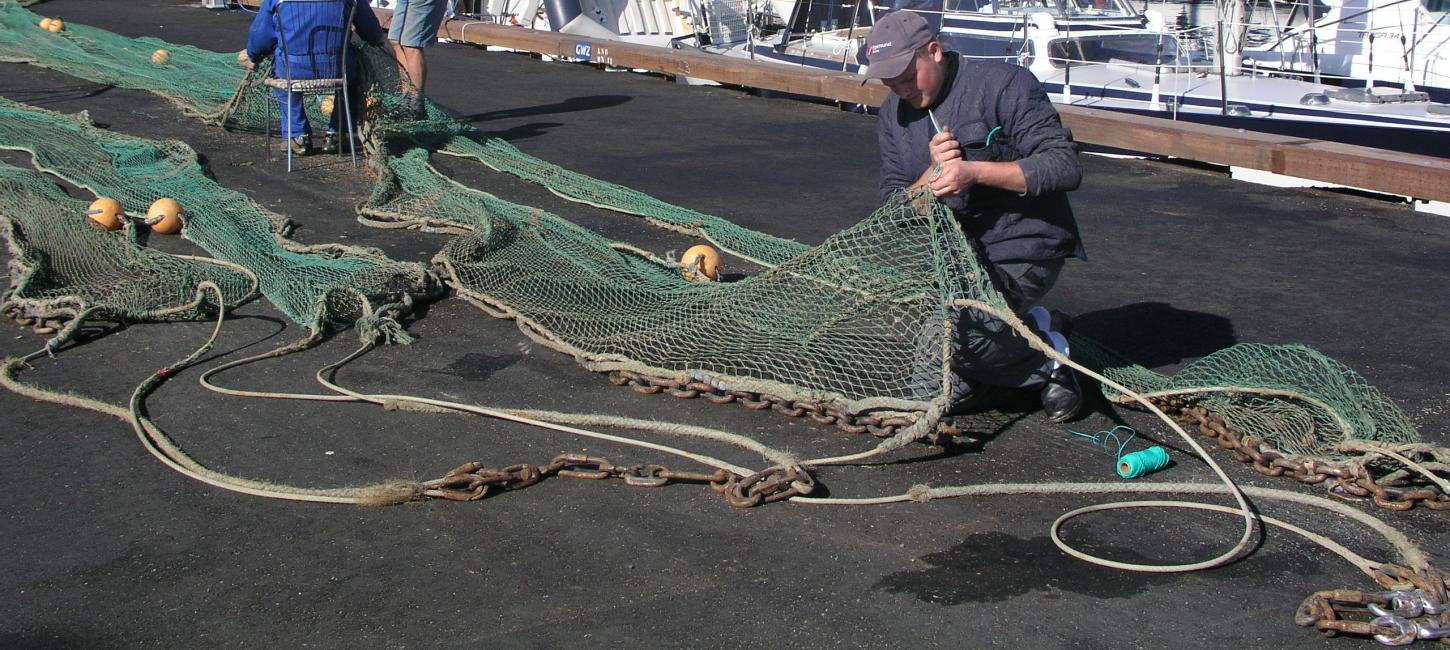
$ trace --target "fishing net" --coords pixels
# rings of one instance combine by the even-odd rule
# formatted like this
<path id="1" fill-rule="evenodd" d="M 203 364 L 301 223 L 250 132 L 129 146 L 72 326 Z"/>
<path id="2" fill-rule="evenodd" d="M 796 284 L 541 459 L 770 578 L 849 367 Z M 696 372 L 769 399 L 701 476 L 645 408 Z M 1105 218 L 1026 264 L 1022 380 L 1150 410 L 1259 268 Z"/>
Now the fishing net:
<path id="1" fill-rule="evenodd" d="M 219 308 L 232 308 L 255 295 L 256 281 L 247 270 L 206 259 L 173 255 L 138 245 L 129 232 L 108 232 L 96 227 L 83 215 L 88 204 L 68 197 L 53 182 L 33 171 L 0 164 L 0 215 L 11 249 L 10 272 L 11 288 L 2 306 L 11 317 L 47 320 L 75 319 L 83 314 L 120 321 L 186 320 L 209 316 Z M 197 294 L 197 286 L 206 280 L 220 287 L 225 303 L 212 305 L 210 293 Z"/>
<path id="2" fill-rule="evenodd" d="M 804 402 L 837 404 L 853 412 L 880 409 L 920 415 L 918 425 L 932 427 L 954 390 L 946 358 L 958 313 L 975 309 L 1011 316 L 953 219 L 940 205 L 898 199 L 820 245 L 809 248 L 551 165 L 474 129 L 434 103 L 416 103 L 385 49 L 358 47 L 362 84 L 371 98 L 365 130 L 376 187 L 358 212 L 371 224 L 455 232 L 435 260 L 456 290 L 494 315 L 516 318 L 524 332 L 595 370 L 621 369 L 703 383 L 719 389 L 765 392 Z M 417 292 L 426 282 L 422 270 L 367 251 L 298 252 L 278 243 L 264 210 L 206 179 L 183 144 L 147 143 L 93 129 L 82 121 L 6 105 L 0 116 L 0 145 L 34 151 L 37 166 L 91 189 L 123 195 L 128 209 L 168 194 L 195 208 L 187 223 L 187 236 L 217 257 L 252 269 L 267 297 L 297 322 L 314 323 L 322 313 L 341 313 L 357 297 Z M 1344 440 L 1405 443 L 1419 438 L 1395 404 L 1348 368 L 1303 346 L 1238 345 L 1210 355 L 1170 376 L 1154 373 L 1078 335 L 1074 353 L 1128 390 L 1206 410 L 1280 449 L 1308 457 L 1344 458 Z M 272 114 L 270 92 L 258 83 L 265 69 L 245 76 L 231 54 L 207 52 L 75 26 L 58 35 L 39 31 L 35 14 L 12 6 L 0 9 L 0 59 L 30 61 L 93 80 L 157 92 L 196 115 L 233 127 L 262 130 Z M 513 203 L 453 182 L 428 163 L 431 152 L 457 156 L 542 184 L 567 199 L 641 217 L 656 225 L 707 239 L 729 253 L 759 264 L 765 270 L 733 283 L 693 283 L 682 278 L 678 263 L 590 232 L 555 214 Z M 163 46 L 173 52 L 168 66 L 151 66 L 150 52 Z"/>
<path id="3" fill-rule="evenodd" d="M 404 294 L 428 292 L 428 275 L 422 265 L 392 261 L 378 252 L 360 248 L 335 246 L 306 247 L 275 236 L 274 225 L 282 221 L 243 195 L 209 180 L 192 150 L 182 142 L 144 140 L 93 127 L 84 115 L 66 116 L 0 99 L 0 148 L 27 151 L 37 167 L 98 195 L 116 198 L 130 214 L 144 214 L 151 202 L 163 197 L 173 198 L 186 208 L 184 236 L 215 257 L 250 270 L 257 277 L 262 293 L 294 322 L 315 328 L 329 321 L 347 321 L 362 310 L 361 299 L 383 303 L 399 302 Z M 72 213 L 72 219 L 82 218 L 83 210 Z M 0 195 L 0 200 L 15 202 L 15 198 Z"/>

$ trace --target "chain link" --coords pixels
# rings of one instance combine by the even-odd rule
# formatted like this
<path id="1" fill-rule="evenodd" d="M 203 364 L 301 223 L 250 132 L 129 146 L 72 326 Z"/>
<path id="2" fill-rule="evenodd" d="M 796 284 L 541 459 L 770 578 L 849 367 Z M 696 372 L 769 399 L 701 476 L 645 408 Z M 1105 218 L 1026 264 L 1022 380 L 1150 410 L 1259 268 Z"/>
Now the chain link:
<path id="1" fill-rule="evenodd" d="M 1420 506 L 1438 510 L 1450 510 L 1450 497 L 1418 473 L 1384 469 L 1398 464 L 1373 454 L 1366 454 L 1337 462 L 1291 455 L 1275 449 L 1273 443 L 1256 436 L 1245 434 L 1226 424 L 1223 417 L 1178 398 L 1154 398 L 1154 404 L 1187 425 L 1197 427 L 1201 433 L 1216 440 L 1220 447 L 1230 451 L 1235 459 L 1247 463 L 1261 474 L 1272 476 L 1289 476 L 1305 484 L 1328 484 L 1327 489 L 1330 495 L 1346 500 L 1371 499 L 1378 507 L 1402 512 Z M 1441 476 L 1450 477 L 1450 449 L 1418 447 L 1414 450 L 1396 450 Z"/>
<path id="2" fill-rule="evenodd" d="M 808 471 L 798 466 L 773 467 L 747 477 L 741 478 L 732 475 L 723 485 L 714 486 L 725 498 L 730 505 L 737 508 L 750 508 L 766 503 L 772 503 L 796 496 L 811 494 L 815 487 L 815 480 Z"/>
<path id="3" fill-rule="evenodd" d="M 1375 571 L 1374 579 L 1386 591 L 1370 592 L 1343 589 L 1318 592 L 1306 598 L 1296 611 L 1295 621 L 1298 625 L 1316 628 L 1327 636 L 1344 635 L 1371 637 L 1385 645 L 1397 646 L 1408 645 L 1417 640 L 1437 640 L 1450 646 L 1450 607 L 1447 603 L 1447 582 L 1443 573 L 1432 567 L 1419 572 L 1399 565 L 1385 564 Z"/>
<path id="4" fill-rule="evenodd" d="M 638 487 L 658 487 L 673 483 L 707 484 L 735 507 L 746 508 L 808 494 L 815 488 L 815 480 L 808 471 L 798 466 L 771 468 L 744 478 L 722 469 L 709 473 L 675 471 L 657 463 L 618 467 L 603 458 L 578 454 L 561 454 L 542 466 L 519 464 L 492 469 L 479 462 L 469 462 L 454 468 L 441 478 L 424 483 L 424 496 L 457 501 L 476 501 L 500 493 L 522 489 L 551 477 L 591 480 L 621 479 L 627 485 Z"/>
<path id="5" fill-rule="evenodd" d="M 807 416 L 818 424 L 836 426 L 838 430 L 854 435 L 868 433 L 878 437 L 892 437 L 901 429 L 914 423 L 915 418 L 897 413 L 852 414 L 836 403 L 794 400 L 774 394 L 722 389 L 701 381 L 686 381 L 677 378 L 650 376 L 630 371 L 617 370 L 608 373 L 610 384 L 627 387 L 640 394 L 658 394 L 662 392 L 681 399 L 705 398 L 715 404 L 725 404 L 733 402 L 752 410 L 772 410 L 788 417 Z M 941 426 L 935 434 L 933 442 L 959 434 L 956 429 Z"/>
<path id="6" fill-rule="evenodd" d="M 57 315 L 49 317 L 45 317 L 34 314 L 21 303 L 12 301 L 13 290 L 8 290 L 0 300 L 0 316 L 13 320 L 22 327 L 31 327 L 36 334 L 47 336 L 53 335 L 62 330 L 70 319 L 69 315 Z"/>

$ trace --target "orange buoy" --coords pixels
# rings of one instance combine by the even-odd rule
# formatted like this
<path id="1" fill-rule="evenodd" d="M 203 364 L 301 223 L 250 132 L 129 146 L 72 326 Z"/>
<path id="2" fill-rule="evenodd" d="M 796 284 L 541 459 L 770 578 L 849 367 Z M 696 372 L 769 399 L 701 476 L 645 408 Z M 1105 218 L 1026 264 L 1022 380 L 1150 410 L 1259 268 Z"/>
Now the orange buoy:
<path id="1" fill-rule="evenodd" d="M 85 214 L 97 225 L 108 231 L 113 231 L 121 228 L 125 216 L 124 209 L 117 200 L 107 197 L 99 197 L 90 204 Z"/>
<path id="2" fill-rule="evenodd" d="M 49 17 L 44 17 L 39 21 L 38 25 L 40 29 L 44 30 L 49 31 L 49 27 L 53 19 Z"/>
<path id="3" fill-rule="evenodd" d="M 168 50 L 164 49 L 158 49 L 151 55 L 151 63 L 158 66 L 166 64 L 169 60 L 170 54 Z"/>
<path id="4" fill-rule="evenodd" d="M 688 281 L 714 281 L 718 280 L 721 263 L 720 254 L 710 246 L 702 244 L 694 246 L 686 250 L 680 261 L 682 274 Z"/>
<path id="5" fill-rule="evenodd" d="M 64 30 L 64 22 L 59 18 L 53 18 L 45 29 L 52 33 L 58 33 Z"/>
<path id="6" fill-rule="evenodd" d="M 144 223 L 153 231 L 160 234 L 174 234 L 181 231 L 183 224 L 182 217 L 184 210 L 178 202 L 170 198 L 161 198 L 152 203 L 148 210 Z"/>
<path id="7" fill-rule="evenodd" d="M 326 97 L 321 101 L 319 109 L 323 116 L 330 117 L 334 109 L 334 97 Z"/>

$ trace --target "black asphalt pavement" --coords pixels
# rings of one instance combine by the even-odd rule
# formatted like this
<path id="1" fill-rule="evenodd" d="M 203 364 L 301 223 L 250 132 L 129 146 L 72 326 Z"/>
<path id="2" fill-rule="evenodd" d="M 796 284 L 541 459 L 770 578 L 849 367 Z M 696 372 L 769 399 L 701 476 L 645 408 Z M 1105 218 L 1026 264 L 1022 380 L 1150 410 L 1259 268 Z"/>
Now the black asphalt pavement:
<path id="1" fill-rule="evenodd" d="M 1059 552 L 1047 528 L 1064 511 L 1104 500 L 1076 495 L 945 500 L 913 505 L 834 507 L 781 504 L 739 511 L 702 487 L 631 488 L 620 483 L 558 479 L 475 503 L 426 502 L 383 508 L 313 505 L 238 495 L 192 481 L 161 466 L 120 420 L 0 393 L 0 540 L 0 648 L 744 647 L 1349 648 L 1371 642 L 1321 637 L 1292 623 L 1294 608 L 1313 590 L 1374 586 L 1339 557 L 1272 529 L 1250 557 L 1220 569 L 1185 575 L 1133 574 L 1088 565 Z M 1049 302 L 1076 317 L 1077 328 L 1152 368 L 1171 369 L 1235 342 L 1305 343 L 1349 365 L 1394 399 L 1429 440 L 1445 445 L 1450 405 L 1450 220 L 1365 196 L 1231 182 L 1215 169 L 1085 155 L 1085 182 L 1072 197 L 1091 261 L 1071 263 Z M 875 118 L 809 104 L 458 45 L 429 50 L 429 95 L 485 129 L 548 161 L 760 230 L 815 244 L 876 208 Z M 540 464 L 562 452 L 588 452 L 621 464 L 659 462 L 677 469 L 698 469 L 676 458 L 480 417 L 388 412 L 373 406 L 233 398 L 202 390 L 192 370 L 167 383 L 149 404 L 159 424 L 203 464 L 237 475 L 317 488 L 436 477 L 464 461 Z M 376 350 L 338 373 L 345 386 L 497 406 L 625 415 L 719 427 L 810 456 L 864 450 L 875 441 L 766 411 L 635 394 L 528 340 L 515 327 L 450 296 L 408 324 L 418 343 Z M 184 140 L 201 154 L 216 180 L 301 223 L 298 240 L 373 245 L 397 259 L 426 262 L 444 245 L 445 235 L 365 228 L 351 214 L 371 182 L 338 159 L 306 158 L 290 176 L 255 134 L 231 133 L 189 120 L 158 96 L 99 85 L 29 65 L 0 64 L 0 95 L 57 111 L 84 111 L 119 133 Z M 917 444 L 897 453 L 890 464 L 821 470 L 817 479 L 831 496 L 895 495 L 916 484 L 1117 479 L 1108 456 L 1029 409 L 975 419 L 983 443 L 946 450 Z M 136 325 L 37 363 L 26 380 L 122 403 L 136 383 L 205 340 L 210 324 Z M 1121 560 L 1171 562 L 1204 559 L 1229 547 L 1240 532 L 1231 516 L 1135 510 L 1074 521 L 1065 534 L 1080 547 Z M 33 10 L 124 33 L 232 52 L 243 46 L 249 15 L 167 0 L 55 0 Z M 456 159 L 434 157 L 459 182 L 560 214 L 603 234 L 661 254 L 691 243 L 635 219 L 567 203 L 540 188 Z M 355 349 L 355 337 L 346 331 L 317 349 L 222 374 L 221 383 L 254 389 L 320 392 L 312 373 Z M 304 333 L 263 301 L 228 322 L 213 364 L 293 341 Z M 1386 545 L 1347 519 L 1265 503 L 1263 510 L 1330 535 L 1371 558 L 1390 560 Z M 1384 513 L 1443 566 L 1450 566 L 1445 512 Z M 1152 440 L 1169 432 L 1145 416 L 1101 406 L 1074 429 L 1097 432 L 1124 418 Z M 1205 464 L 1175 450 L 1175 465 L 1145 481 L 1211 481 Z M 17 356 L 38 349 L 43 338 L 6 321 L 0 353 Z M 1235 480 L 1305 492 L 1323 490 L 1260 476 L 1215 451 Z M 757 468 L 762 460 L 726 446 L 664 440 Z M 153 244 L 177 251 L 196 250 L 173 238 Z"/>

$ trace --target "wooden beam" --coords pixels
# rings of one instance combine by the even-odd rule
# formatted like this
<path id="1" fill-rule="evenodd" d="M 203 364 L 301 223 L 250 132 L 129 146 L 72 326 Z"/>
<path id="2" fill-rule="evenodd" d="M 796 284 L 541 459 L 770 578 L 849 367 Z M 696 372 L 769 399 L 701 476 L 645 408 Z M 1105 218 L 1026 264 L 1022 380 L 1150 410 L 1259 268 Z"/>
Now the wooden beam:
<path id="1" fill-rule="evenodd" d="M 1056 106 L 1064 122 L 1079 142 L 1158 155 L 1266 171 L 1278 174 L 1428 200 L 1450 202 L 1450 159 L 1424 156 L 1067 105 Z M 833 100 L 849 104 L 879 105 L 889 92 L 876 80 L 863 85 L 860 75 L 767 63 L 690 51 L 573 36 L 468 20 L 449 20 L 442 27 L 439 34 L 456 41 L 514 49 L 567 58 L 582 58 L 578 48 L 587 43 L 591 63 L 706 79 L 722 83 Z M 391 10 L 374 9 L 385 26 L 391 21 Z M 250 5 L 261 0 L 243 0 Z"/>

